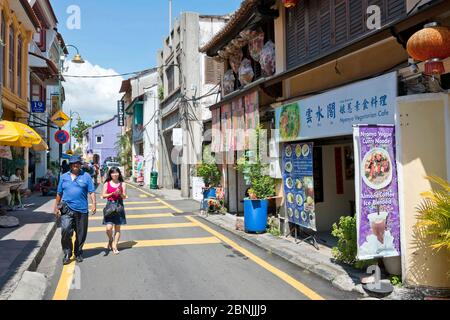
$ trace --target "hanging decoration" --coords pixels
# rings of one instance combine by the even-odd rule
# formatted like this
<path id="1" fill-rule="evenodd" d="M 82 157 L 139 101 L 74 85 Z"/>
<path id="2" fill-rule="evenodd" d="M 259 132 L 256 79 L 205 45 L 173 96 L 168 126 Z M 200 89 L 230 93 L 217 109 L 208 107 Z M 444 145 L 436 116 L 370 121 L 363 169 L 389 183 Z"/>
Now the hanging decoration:
<path id="1" fill-rule="evenodd" d="M 226 95 L 234 91 L 235 81 L 236 79 L 234 75 L 233 70 L 230 69 L 226 71 L 224 75 L 223 84 L 224 95 Z"/>
<path id="2" fill-rule="evenodd" d="M 270 76 L 274 74 L 275 72 L 275 65 L 276 67 L 275 58 L 275 44 L 271 41 L 269 40 L 264 46 L 261 52 L 260 62 L 263 72 L 266 76 Z"/>
<path id="3" fill-rule="evenodd" d="M 283 0 L 282 2 L 285 8 L 292 8 L 296 6 L 298 2 L 298 0 Z"/>
<path id="4" fill-rule="evenodd" d="M 254 73 L 251 62 L 249 59 L 245 58 L 246 59 L 243 59 L 239 69 L 239 80 L 241 84 L 245 86 L 246 85 L 252 82 L 254 75 Z"/>
<path id="5" fill-rule="evenodd" d="M 243 53 L 242 49 L 239 49 L 235 54 L 231 55 L 229 59 L 230 65 L 232 69 L 236 74 L 239 72 L 239 68 L 242 60 L 243 58 Z"/>
<path id="6" fill-rule="evenodd" d="M 264 38 L 265 36 L 263 31 L 259 31 L 253 34 L 255 35 L 249 41 L 249 53 L 253 60 L 259 62 L 260 60 L 261 51 L 262 51 L 264 44 Z"/>
<path id="7" fill-rule="evenodd" d="M 425 73 L 429 75 L 439 75 L 445 73 L 444 65 L 442 60 L 448 58 L 450 55 L 450 28 L 442 26 L 435 22 L 424 25 L 423 29 L 412 35 L 408 41 L 407 46 L 407 50 L 409 55 L 416 60 L 425 62 Z"/>

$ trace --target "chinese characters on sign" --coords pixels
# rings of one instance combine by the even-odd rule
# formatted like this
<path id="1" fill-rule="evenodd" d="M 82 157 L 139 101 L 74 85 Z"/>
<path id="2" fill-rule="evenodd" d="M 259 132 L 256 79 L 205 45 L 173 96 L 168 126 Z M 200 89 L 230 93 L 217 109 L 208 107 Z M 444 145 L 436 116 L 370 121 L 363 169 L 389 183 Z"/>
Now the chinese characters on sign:
<path id="1" fill-rule="evenodd" d="M 352 126 L 356 124 L 394 124 L 395 105 L 397 94 L 397 76 L 395 72 L 382 76 L 353 84 L 277 108 L 275 113 L 277 134 L 278 141 L 293 141 L 303 139 L 311 139 L 352 134 Z"/>
<path id="2" fill-rule="evenodd" d="M 118 103 L 118 126 L 123 127 L 125 124 L 125 111 L 124 104 L 125 102 L 121 100 L 119 100 Z"/>
<path id="3" fill-rule="evenodd" d="M 395 126 L 361 126 L 354 128 L 355 158 L 355 179 L 357 199 L 357 226 L 358 260 L 367 260 L 379 257 L 400 256 L 400 226 L 398 192 L 398 185 L 395 155 Z"/>

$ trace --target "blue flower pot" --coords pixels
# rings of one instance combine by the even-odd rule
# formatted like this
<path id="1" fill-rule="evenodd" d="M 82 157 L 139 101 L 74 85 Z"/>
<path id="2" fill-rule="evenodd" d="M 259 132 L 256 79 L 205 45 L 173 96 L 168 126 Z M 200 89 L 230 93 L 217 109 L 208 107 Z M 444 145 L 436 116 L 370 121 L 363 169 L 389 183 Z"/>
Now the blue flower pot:
<path id="1" fill-rule="evenodd" d="M 268 206 L 269 202 L 267 199 L 261 200 L 256 200 L 244 199 L 244 223 L 245 231 L 248 232 L 262 233 L 266 232 L 267 226 Z"/>
<path id="2" fill-rule="evenodd" d="M 203 194 L 204 194 L 204 199 L 208 199 L 212 198 L 215 199 L 216 197 L 216 188 L 210 188 L 207 190 L 205 190 Z"/>

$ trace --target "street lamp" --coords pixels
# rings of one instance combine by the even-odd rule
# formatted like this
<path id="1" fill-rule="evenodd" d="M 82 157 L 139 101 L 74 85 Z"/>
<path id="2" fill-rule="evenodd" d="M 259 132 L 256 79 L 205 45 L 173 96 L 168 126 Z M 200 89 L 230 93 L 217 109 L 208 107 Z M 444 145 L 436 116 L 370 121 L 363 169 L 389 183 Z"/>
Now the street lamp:
<path id="1" fill-rule="evenodd" d="M 63 51 L 66 50 L 70 47 L 75 49 L 77 53 L 72 59 L 72 63 L 81 64 L 85 63 L 84 59 L 81 56 L 77 47 L 73 45 L 69 44 L 64 44 L 59 40 L 59 46 L 57 46 L 60 59 L 59 58 L 58 91 L 58 101 L 60 109 L 62 110 L 62 76 L 64 68 L 64 61 L 66 56 Z M 59 165 L 61 169 L 62 148 L 63 150 L 62 144 L 59 144 Z M 71 136 L 70 138 L 70 146 L 71 144 Z M 72 115 L 71 117 L 70 116 L 72 122 Z M 59 183 L 59 178 L 58 181 Z"/>

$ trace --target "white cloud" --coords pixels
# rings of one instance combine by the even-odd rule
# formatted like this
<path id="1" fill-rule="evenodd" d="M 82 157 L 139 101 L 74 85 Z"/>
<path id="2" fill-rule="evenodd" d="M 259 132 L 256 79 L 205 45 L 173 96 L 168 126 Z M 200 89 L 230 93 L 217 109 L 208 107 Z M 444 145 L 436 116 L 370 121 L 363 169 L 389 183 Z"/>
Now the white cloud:
<path id="1" fill-rule="evenodd" d="M 117 113 L 117 102 L 123 94 L 119 94 L 119 91 L 123 77 L 101 78 L 81 78 L 65 77 L 65 81 L 63 85 L 65 89 L 66 99 L 64 105 L 64 109 L 67 114 L 70 110 L 77 111 L 81 116 L 82 120 L 88 123 L 94 122 L 98 120 L 102 121 L 112 117 Z M 70 68 L 63 74 L 77 76 L 90 76 L 117 75 L 118 73 L 112 69 L 105 69 L 100 66 L 91 64 L 87 61 L 83 64 L 75 64 L 71 62 L 65 65 Z"/>

